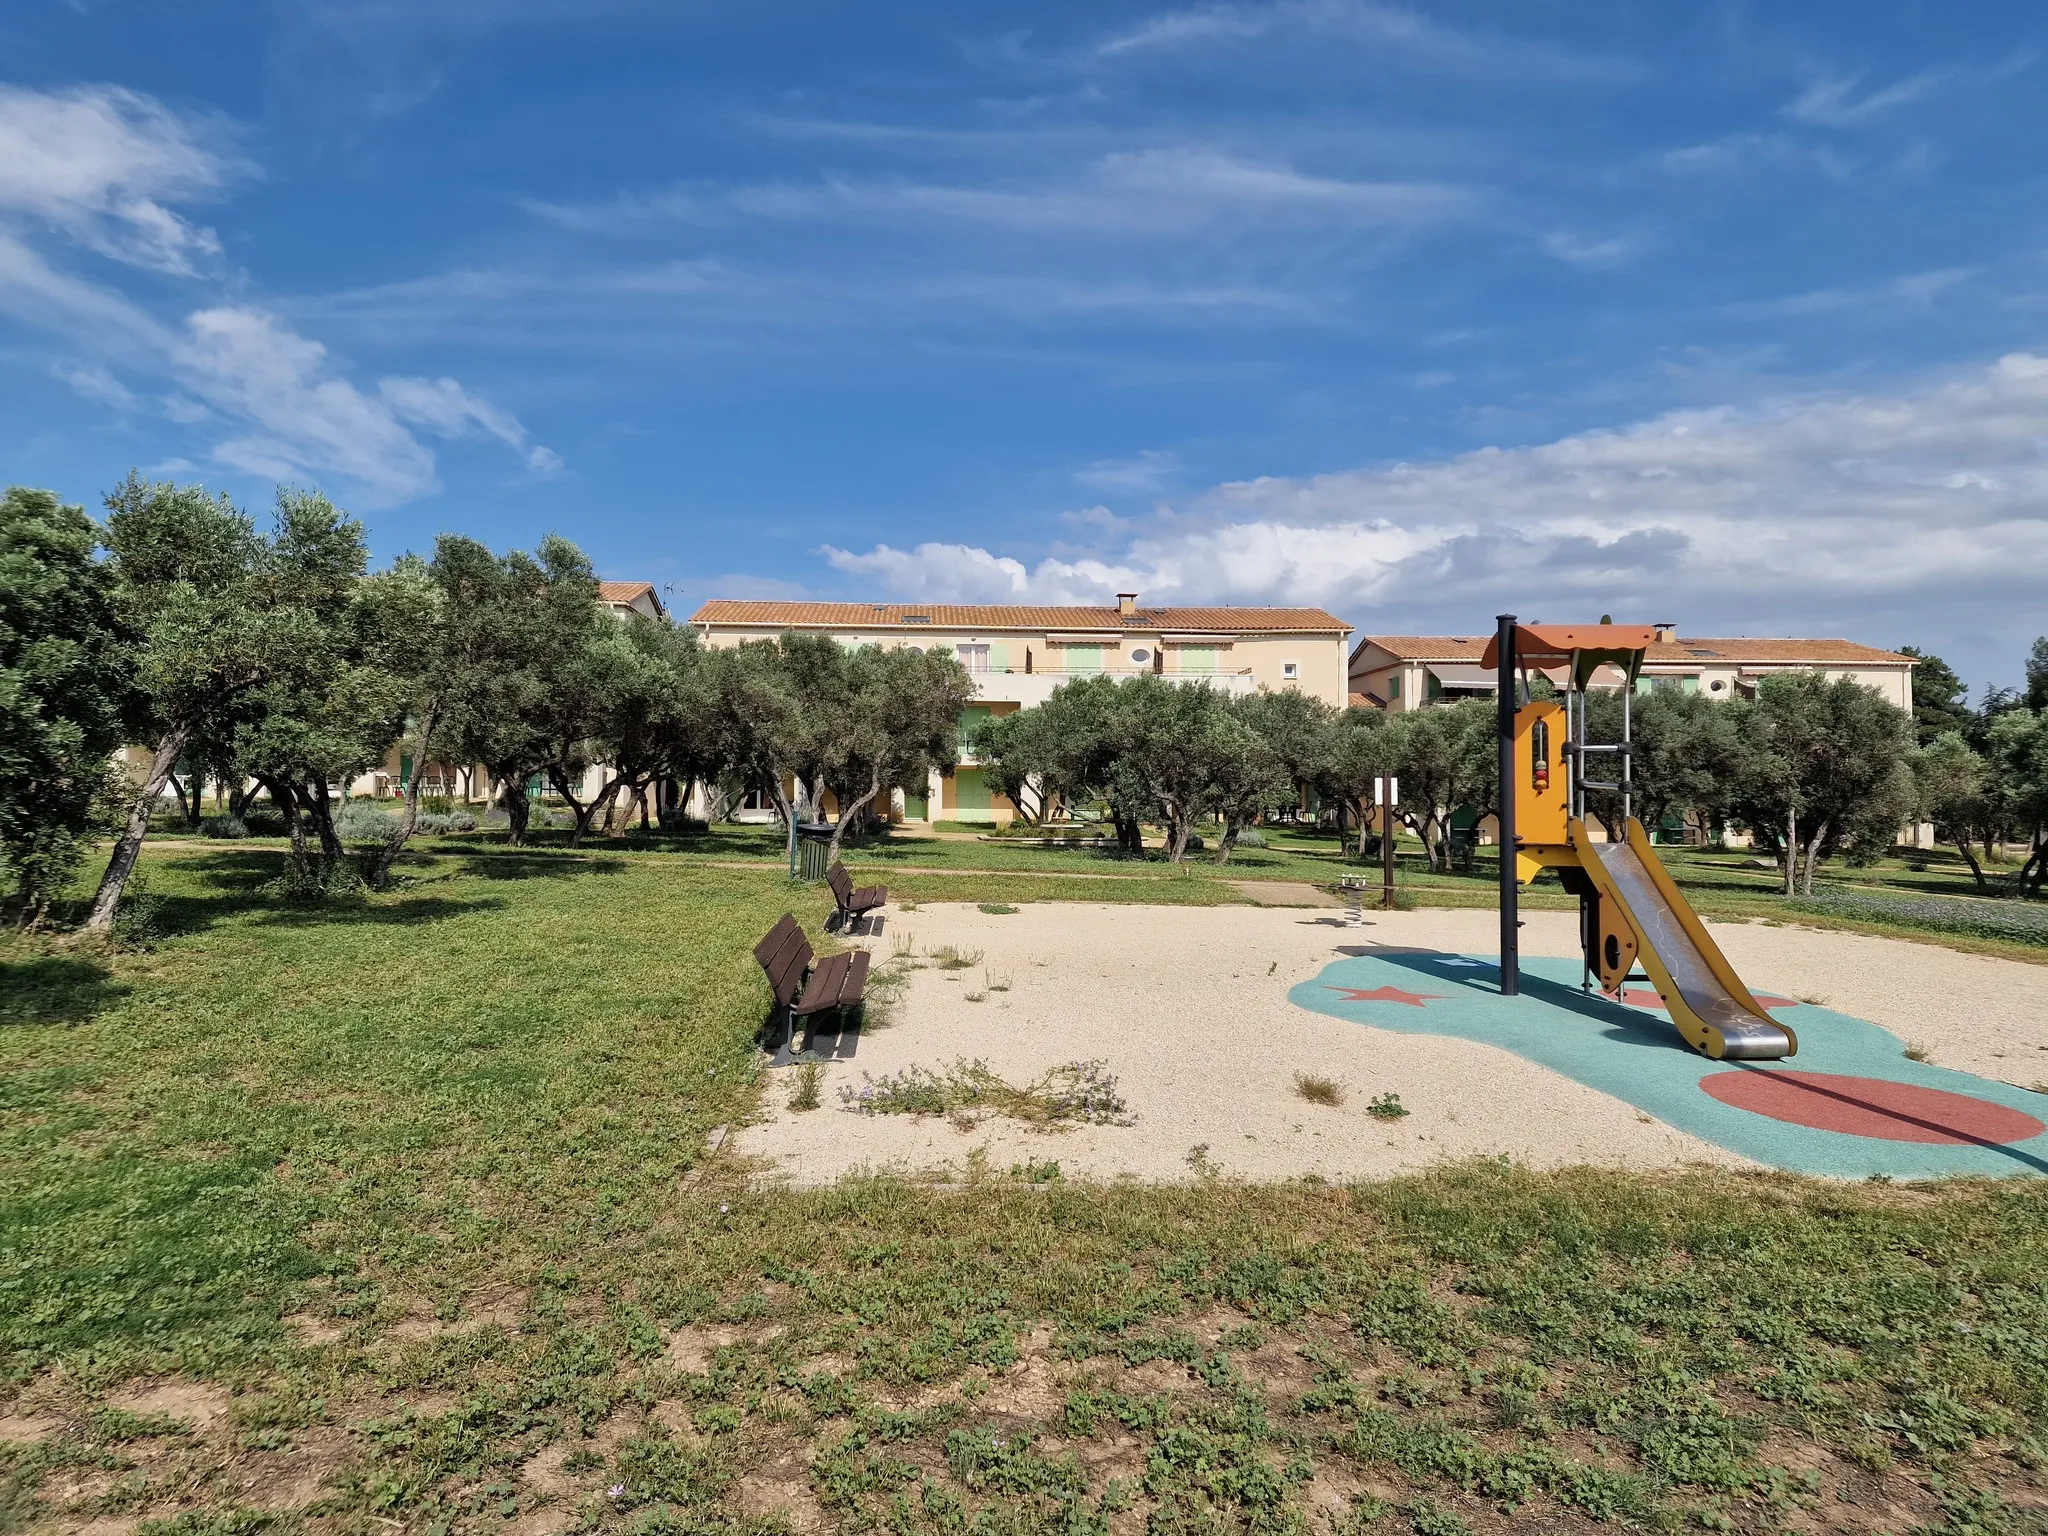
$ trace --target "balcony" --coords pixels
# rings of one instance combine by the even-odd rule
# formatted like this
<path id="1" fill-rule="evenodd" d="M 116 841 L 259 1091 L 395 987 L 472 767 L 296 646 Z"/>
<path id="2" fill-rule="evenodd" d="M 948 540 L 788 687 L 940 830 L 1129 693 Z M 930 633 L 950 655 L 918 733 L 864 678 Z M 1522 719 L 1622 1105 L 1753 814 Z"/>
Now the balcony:
<path id="1" fill-rule="evenodd" d="M 1045 702 L 1056 687 L 1080 677 L 1103 676 L 1124 680 L 1143 675 L 1156 675 L 1169 682 L 1199 682 L 1233 695 L 1244 695 L 1257 691 L 1250 669 L 1218 669 L 1199 671 L 1170 671 L 1154 674 L 1149 667 L 1103 668 L 1073 671 L 992 667 L 969 672 L 976 685 L 976 700 L 991 702 L 1013 702 L 1027 707 Z"/>

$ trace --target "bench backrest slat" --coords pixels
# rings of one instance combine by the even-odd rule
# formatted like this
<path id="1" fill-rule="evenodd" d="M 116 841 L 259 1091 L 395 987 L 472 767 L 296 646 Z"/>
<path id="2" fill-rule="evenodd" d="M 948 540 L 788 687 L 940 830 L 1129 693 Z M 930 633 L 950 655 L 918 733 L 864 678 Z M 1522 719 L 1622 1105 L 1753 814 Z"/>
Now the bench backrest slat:
<path id="1" fill-rule="evenodd" d="M 812 950 L 793 914 L 785 914 L 755 948 L 755 956 L 765 972 L 778 1006 L 787 1006 L 792 1002 L 812 959 Z"/>
<path id="2" fill-rule="evenodd" d="M 835 862 L 828 870 L 827 875 L 828 884 L 838 900 L 843 901 L 852 895 L 853 889 L 850 877 L 843 864 Z"/>

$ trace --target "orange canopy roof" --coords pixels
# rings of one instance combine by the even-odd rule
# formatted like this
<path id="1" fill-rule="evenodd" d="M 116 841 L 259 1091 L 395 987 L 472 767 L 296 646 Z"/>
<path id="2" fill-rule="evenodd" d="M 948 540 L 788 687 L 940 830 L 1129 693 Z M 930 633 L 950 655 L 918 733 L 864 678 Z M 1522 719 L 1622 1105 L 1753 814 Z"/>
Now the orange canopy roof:
<path id="1" fill-rule="evenodd" d="M 1527 666 L 1555 666 L 1569 663 L 1574 653 L 1580 654 L 1582 665 L 1613 661 L 1625 666 L 1656 642 L 1655 627 L 1605 624 L 1564 625 L 1516 626 L 1514 633 L 1517 663 Z M 1481 664 L 1487 667 L 1499 666 L 1497 635 L 1488 642 Z"/>

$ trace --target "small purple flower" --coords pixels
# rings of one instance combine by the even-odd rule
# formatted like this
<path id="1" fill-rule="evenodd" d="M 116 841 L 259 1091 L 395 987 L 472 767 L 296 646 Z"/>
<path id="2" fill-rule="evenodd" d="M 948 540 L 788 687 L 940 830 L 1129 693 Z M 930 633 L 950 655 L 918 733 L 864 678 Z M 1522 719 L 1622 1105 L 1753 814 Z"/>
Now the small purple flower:
<path id="1" fill-rule="evenodd" d="M 611 1485 L 608 1491 L 609 1496 L 614 1499 L 622 1499 L 626 1493 L 626 1487 L 622 1482 Z"/>

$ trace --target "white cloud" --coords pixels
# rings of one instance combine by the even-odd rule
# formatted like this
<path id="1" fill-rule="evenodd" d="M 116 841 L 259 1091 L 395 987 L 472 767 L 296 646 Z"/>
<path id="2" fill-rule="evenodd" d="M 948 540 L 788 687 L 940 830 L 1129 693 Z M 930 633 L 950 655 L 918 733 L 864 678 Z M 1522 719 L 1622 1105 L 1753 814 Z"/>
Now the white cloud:
<path id="1" fill-rule="evenodd" d="M 150 97 L 104 84 L 51 92 L 0 86 L 0 214 L 44 220 L 105 257 L 175 275 L 192 275 L 198 261 L 219 253 L 218 237 L 173 212 L 167 204 L 215 195 L 244 167 L 208 143 L 204 126 L 178 116 Z"/>
<path id="2" fill-rule="evenodd" d="M 395 504 L 438 490 L 434 456 L 408 429 L 414 425 L 447 439 L 490 437 L 513 449 L 531 474 L 559 472 L 563 461 L 549 449 L 529 445 L 527 432 L 515 417 L 465 389 L 454 378 L 385 378 L 374 395 L 359 389 L 335 370 L 324 345 L 302 336 L 275 314 L 245 306 L 200 311 L 188 317 L 187 334 L 175 351 L 173 365 L 184 387 L 216 413 L 254 429 L 235 434 L 212 449 L 215 461 L 247 473 L 282 478 L 340 475 L 359 484 L 374 504 Z"/>
<path id="3" fill-rule="evenodd" d="M 1078 483 L 1091 489 L 1110 494 L 1137 495 L 1157 494 L 1177 474 L 1179 467 L 1177 456 L 1168 450 L 1144 450 L 1129 458 L 1098 460 L 1077 471 L 1073 477 Z"/>
<path id="4" fill-rule="evenodd" d="M 1032 232 L 1053 231 L 1090 236 L 1183 235 L 1221 223 L 1282 218 L 1376 226 L 1411 226 L 1437 223 L 1473 212 L 1479 199 L 1467 188 L 1432 182 L 1335 176 L 1304 171 L 1280 161 L 1249 158 L 1197 143 L 1102 154 L 1061 175 L 989 186 L 907 179 L 828 179 L 725 187 L 684 187 L 584 204 L 527 202 L 530 213 L 575 232 L 627 234 L 665 223 L 726 221 L 736 217 L 782 221 L 862 219 L 887 223 L 938 223 Z"/>
<path id="5" fill-rule="evenodd" d="M 51 367 L 52 374 L 84 398 L 124 411 L 133 411 L 140 403 L 136 396 L 102 363 L 58 362 Z"/>
<path id="6" fill-rule="evenodd" d="M 438 489 L 432 454 L 397 420 L 389 407 L 334 373 L 323 345 L 299 335 L 275 315 L 251 308 L 216 308 L 192 313 L 173 363 L 185 387 L 214 409 L 252 428 L 214 446 L 214 460 L 242 472 L 281 479 L 339 474 L 360 484 L 374 501 L 391 505 Z"/>
<path id="7" fill-rule="evenodd" d="M 558 473 L 563 462 L 552 450 L 532 444 L 518 419 L 447 378 L 389 378 L 371 395 L 344 377 L 324 348 L 273 313 L 249 305 L 206 306 L 188 314 L 182 327 L 165 324 L 115 286 L 67 269 L 29 242 L 51 236 L 119 262 L 176 277 L 195 278 L 221 248 L 213 233 L 188 221 L 170 205 L 218 194 L 246 168 L 216 146 L 218 127 L 178 115 L 152 98 L 108 85 L 49 92 L 0 86 L 0 312 L 69 335 L 129 370 L 171 379 L 180 387 L 152 407 L 177 425 L 229 431 L 210 451 L 213 462 L 246 473 L 283 478 L 338 476 L 355 482 L 372 502 L 390 505 L 437 489 L 434 455 L 413 435 L 413 426 L 446 438 L 493 438 L 511 448 L 532 475 Z M 103 360 L 64 358 L 51 371 L 85 398 L 125 411 L 143 403 Z"/>
<path id="8" fill-rule="evenodd" d="M 1924 71 L 1858 97 L 1855 93 L 1863 78 L 1861 74 L 1819 77 L 1782 109 L 1786 116 L 1797 121 L 1838 128 L 1857 127 L 1886 112 L 1920 98 L 1954 78 L 1954 70 L 1937 68 Z"/>
<path id="9" fill-rule="evenodd" d="M 1618 59 L 1569 52 L 1543 43 L 1444 25 L 1413 9 L 1358 0 L 1273 0 L 1262 4 L 1221 3 L 1161 12 L 1097 42 L 1090 56 L 1096 62 L 1113 63 L 1160 54 L 1187 54 L 1206 51 L 1237 61 L 1246 45 L 1257 43 L 1307 45 L 1349 44 L 1356 54 L 1387 58 L 1409 67 L 1481 78 L 1515 78 L 1555 82 L 1632 79 L 1639 71 Z"/>
<path id="10" fill-rule="evenodd" d="M 2048 359 L 2017 353 L 1974 372 L 1890 394 L 1806 396 L 1754 409 L 1690 410 L 1527 448 L 1488 448 L 1449 459 L 1302 478 L 1265 478 L 1220 486 L 1185 510 L 1147 521 L 1095 560 L 1048 558 L 1035 564 L 960 543 L 827 553 L 833 567 L 905 596 L 1015 601 L 1098 601 L 1133 587 L 1159 602 L 1315 603 L 1357 616 L 1369 611 L 1428 612 L 1467 628 L 1507 605 L 1559 614 L 1687 604 L 1804 623 L 1898 602 L 1981 605 L 1991 593 L 2029 590 L 2048 561 Z"/>

